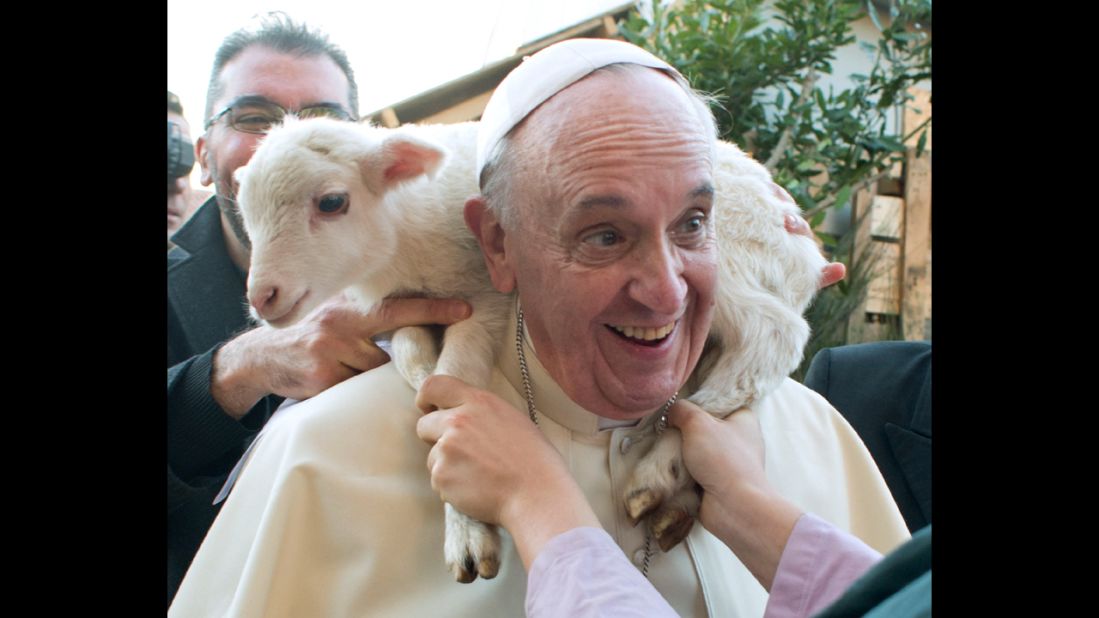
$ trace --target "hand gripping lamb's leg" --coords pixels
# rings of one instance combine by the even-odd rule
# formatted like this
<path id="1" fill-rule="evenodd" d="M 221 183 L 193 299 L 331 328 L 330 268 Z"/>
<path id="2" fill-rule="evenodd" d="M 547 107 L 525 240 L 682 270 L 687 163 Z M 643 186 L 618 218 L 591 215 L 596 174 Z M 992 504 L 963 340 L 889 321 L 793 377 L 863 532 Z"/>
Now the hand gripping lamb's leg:
<path id="1" fill-rule="evenodd" d="M 716 349 L 710 354 L 717 357 L 700 370 L 707 372 L 702 387 L 687 399 L 721 419 L 754 402 L 757 394 L 772 390 L 794 367 L 777 363 L 778 359 L 798 359 L 808 335 L 808 327 L 798 314 L 767 294 L 731 292 L 723 296 L 716 313 L 712 332 L 726 334 L 725 340 L 716 341 Z M 627 514 L 635 524 L 647 516 L 649 528 L 663 551 L 671 549 L 689 533 L 700 504 L 698 488 L 683 464 L 680 431 L 669 426 L 657 437 L 652 449 L 638 462 L 625 494 Z M 746 334 L 737 324 L 755 324 L 757 332 Z M 767 342 L 767 347 L 743 344 L 747 335 L 751 340 Z M 748 306 L 755 315 L 743 315 Z"/>
<path id="2" fill-rule="evenodd" d="M 495 293 L 468 299 L 473 309 L 471 317 L 446 328 L 441 354 L 436 354 L 436 343 L 431 331 L 424 327 L 405 327 L 394 332 L 392 341 L 394 362 L 398 371 L 414 389 L 419 390 L 426 378 L 435 373 L 449 375 L 481 388 L 486 387 L 491 379 L 495 345 L 506 327 L 506 318 L 511 298 Z M 486 579 L 494 578 L 499 571 L 501 540 L 496 526 L 481 522 L 462 513 L 449 504 L 445 504 L 445 531 L 444 554 L 445 562 L 458 582 L 471 583 L 479 576 Z"/>
<path id="3" fill-rule="evenodd" d="M 392 340 L 394 361 L 399 373 L 418 391 L 426 378 L 434 373 L 449 375 L 481 388 L 486 387 L 491 379 L 495 345 L 505 328 L 510 298 L 502 295 L 486 295 L 469 299 L 473 309 L 471 317 L 448 327 L 445 332 L 442 352 L 437 355 L 435 341 L 430 330 L 423 327 L 405 327 L 395 331 Z M 491 580 L 498 573 L 500 562 L 500 536 L 496 526 L 483 523 L 460 512 L 449 504 L 445 504 L 445 532 L 444 555 L 447 565 L 458 582 L 469 583 L 480 577 Z"/>
<path id="4" fill-rule="evenodd" d="M 452 376 L 481 388 L 487 387 L 491 377 L 496 344 L 506 327 L 506 318 L 511 299 L 502 295 L 486 295 L 469 299 L 473 309 L 471 317 L 447 328 L 442 349 L 435 372 Z M 496 576 L 500 563 L 500 537 L 496 526 L 483 523 L 464 514 L 446 503 L 445 507 L 446 531 L 444 554 L 446 563 L 458 582 L 467 583 L 474 581 L 478 575 L 488 580 Z"/>
<path id="5" fill-rule="evenodd" d="M 714 170 L 716 230 L 719 250 L 718 293 L 710 342 L 715 348 L 701 361 L 694 377 L 703 376 L 702 386 L 687 399 L 720 418 L 751 404 L 779 385 L 799 364 L 810 330 L 802 314 L 817 290 L 820 273 L 826 263 L 812 239 L 786 233 L 781 222 L 785 214 L 800 214 L 795 204 L 781 198 L 765 169 L 730 144 L 720 142 Z M 651 531 L 665 552 L 688 535 L 700 503 L 696 484 L 683 466 L 680 433 L 672 427 L 663 432 L 637 466 L 623 496 L 627 513 L 634 524 L 646 517 Z"/>

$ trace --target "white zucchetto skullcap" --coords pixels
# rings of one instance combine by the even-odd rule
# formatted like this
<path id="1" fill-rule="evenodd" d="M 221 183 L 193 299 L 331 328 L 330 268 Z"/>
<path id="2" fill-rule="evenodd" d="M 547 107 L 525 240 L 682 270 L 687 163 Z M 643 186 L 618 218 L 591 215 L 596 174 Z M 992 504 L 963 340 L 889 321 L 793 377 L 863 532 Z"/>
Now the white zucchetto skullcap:
<path id="1" fill-rule="evenodd" d="M 570 39 L 549 46 L 528 57 L 505 77 L 493 93 L 482 115 L 478 132 L 476 160 L 477 181 L 496 144 L 539 105 L 557 93 L 599 68 L 618 63 L 636 64 L 665 71 L 689 92 L 690 88 L 685 78 L 670 65 L 648 52 L 630 43 L 612 39 Z"/>

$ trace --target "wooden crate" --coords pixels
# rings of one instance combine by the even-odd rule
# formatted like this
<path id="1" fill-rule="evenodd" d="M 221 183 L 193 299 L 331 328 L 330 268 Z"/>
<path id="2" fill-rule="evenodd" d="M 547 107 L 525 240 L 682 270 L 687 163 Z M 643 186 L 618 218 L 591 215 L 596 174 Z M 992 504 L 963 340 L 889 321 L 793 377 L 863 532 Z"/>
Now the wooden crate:
<path id="1" fill-rule="evenodd" d="M 931 340 L 931 136 L 929 130 L 923 155 L 916 157 L 917 134 L 906 141 L 907 151 L 903 169 L 903 182 L 898 186 L 886 180 L 856 195 L 853 222 L 863 221 L 856 234 L 853 252 L 857 256 L 866 249 L 876 265 L 865 300 L 848 321 L 847 343 L 858 343 L 900 336 L 907 340 Z M 902 131 L 907 135 L 931 115 L 930 91 L 913 87 L 909 92 L 915 97 L 905 108 Z M 879 192 L 900 193 L 894 196 L 878 195 Z"/>

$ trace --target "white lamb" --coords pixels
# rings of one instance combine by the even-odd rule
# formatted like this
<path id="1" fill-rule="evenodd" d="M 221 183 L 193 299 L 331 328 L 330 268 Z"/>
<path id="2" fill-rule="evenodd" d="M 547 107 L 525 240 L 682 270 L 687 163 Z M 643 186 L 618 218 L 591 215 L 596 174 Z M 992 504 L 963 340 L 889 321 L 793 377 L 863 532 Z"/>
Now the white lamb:
<path id="1" fill-rule="evenodd" d="M 247 166 L 238 170 L 239 201 L 252 248 L 247 294 L 257 316 L 275 327 L 288 326 L 342 290 L 368 308 L 387 296 L 412 294 L 466 299 L 474 309 L 471 317 L 446 329 L 443 348 L 438 354 L 431 330 L 423 327 L 400 328 L 391 337 L 395 367 L 416 390 L 435 371 L 484 387 L 490 380 L 496 343 L 506 325 L 510 298 L 493 290 L 476 242 L 465 226 L 461 205 L 477 188 L 471 184 L 476 124 L 403 129 L 397 133 L 341 122 L 317 120 L 297 122 L 290 118 L 283 128 L 270 132 Z M 459 513 L 447 504 L 445 558 L 457 581 L 494 577 L 499 567 L 499 537 L 496 529 Z M 447 173 L 436 182 L 428 182 L 440 168 Z M 444 148 L 455 154 L 443 168 Z M 432 142 L 419 140 L 419 133 L 430 134 Z"/>
<path id="2" fill-rule="evenodd" d="M 472 317 L 446 328 L 442 349 L 438 354 L 430 331 L 420 327 L 399 329 L 393 336 L 393 360 L 399 372 L 416 390 L 432 372 L 452 375 L 481 388 L 490 382 L 495 345 L 503 336 L 512 297 L 494 291 L 478 246 L 463 222 L 463 202 L 478 191 L 473 166 L 477 124 L 418 126 L 384 129 L 322 119 L 290 120 L 268 134 L 248 165 L 238 172 L 240 206 L 252 245 L 248 298 L 267 322 L 276 327 L 291 325 L 327 298 L 344 290 L 367 307 L 394 293 L 468 299 L 473 307 Z M 798 366 L 809 328 L 801 315 L 816 290 L 824 260 L 811 239 L 785 232 L 782 215 L 798 212 L 795 205 L 778 197 L 767 171 L 731 144 L 719 143 L 714 171 L 716 228 L 720 258 L 717 307 L 707 351 L 690 382 L 701 385 L 689 398 L 720 418 L 766 394 Z M 671 429 L 661 434 L 637 467 L 624 495 L 628 514 L 636 521 L 646 516 L 661 547 L 667 551 L 688 533 L 699 504 L 693 482 L 682 466 L 678 433 Z M 459 582 L 495 577 L 499 564 L 499 537 L 496 528 L 471 519 L 446 506 L 445 560 Z M 636 431 L 653 437 L 652 423 Z"/>

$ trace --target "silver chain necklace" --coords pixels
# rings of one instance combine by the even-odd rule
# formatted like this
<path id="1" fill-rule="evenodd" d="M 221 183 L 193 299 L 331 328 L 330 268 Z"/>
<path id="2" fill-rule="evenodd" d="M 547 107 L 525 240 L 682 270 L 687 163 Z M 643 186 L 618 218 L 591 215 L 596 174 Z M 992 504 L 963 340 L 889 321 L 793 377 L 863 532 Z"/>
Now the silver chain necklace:
<path id="1" fill-rule="evenodd" d="M 520 370 L 529 417 L 535 425 L 539 425 L 533 395 L 523 344 L 524 320 L 522 308 L 518 307 L 517 312 L 516 347 Z M 652 544 L 653 537 L 651 530 L 647 529 L 645 542 L 643 564 L 640 572 L 648 579 L 648 572 L 653 553 Z M 660 411 L 659 419 L 654 426 L 655 433 L 659 436 L 667 426 L 667 412 L 677 399 L 678 391 L 666 402 Z"/>

